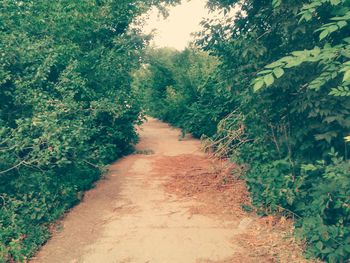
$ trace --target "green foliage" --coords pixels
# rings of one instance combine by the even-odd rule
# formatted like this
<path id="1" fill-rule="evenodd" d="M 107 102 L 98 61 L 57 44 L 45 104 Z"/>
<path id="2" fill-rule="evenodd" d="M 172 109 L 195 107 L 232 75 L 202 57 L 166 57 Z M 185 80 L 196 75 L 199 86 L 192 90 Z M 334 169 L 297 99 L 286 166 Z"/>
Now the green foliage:
<path id="1" fill-rule="evenodd" d="M 227 14 L 222 20 L 211 19 L 202 21 L 203 31 L 197 33 L 196 45 L 220 61 L 213 69 L 204 74 L 198 69 L 189 73 L 188 60 L 183 56 L 178 64 L 172 55 L 164 56 L 160 50 L 141 74 L 144 81 L 139 81 L 148 92 L 157 92 L 147 99 L 150 104 L 154 103 L 153 114 L 182 128 L 198 137 L 205 135 L 218 156 L 223 156 L 244 165 L 244 174 L 253 202 L 263 214 L 274 212 L 279 212 L 295 218 L 296 234 L 308 244 L 306 254 L 310 257 L 318 257 L 328 262 L 344 262 L 350 259 L 349 243 L 350 239 L 349 146 L 350 116 L 349 86 L 350 82 L 349 0 L 305 0 L 301 1 L 287 0 L 247 0 L 243 1 L 229 0 L 208 0 L 208 6 L 212 9 L 218 9 Z M 168 82 L 158 85 L 161 76 L 157 68 L 161 66 L 167 69 Z M 203 78 L 193 85 L 185 85 L 183 80 L 195 80 Z M 236 6 L 240 9 L 233 18 L 229 15 Z M 192 67 L 201 67 L 201 65 L 191 62 Z"/>
<path id="2" fill-rule="evenodd" d="M 316 255 L 331 262 L 339 262 L 339 259 L 348 259 L 350 251 L 350 227 L 349 223 L 350 219 L 350 179 L 349 181 L 350 166 L 350 162 L 344 162 L 343 158 L 338 156 L 338 154 L 331 152 L 329 161 L 319 161 L 314 164 L 301 165 L 301 170 L 300 177 L 303 182 L 298 193 L 298 201 L 295 207 L 295 211 L 303 216 L 296 223 L 299 228 L 297 233 L 300 237 L 305 239 L 312 244 L 307 252 L 311 255 Z"/>
<path id="3" fill-rule="evenodd" d="M 329 262 L 344 262 L 350 258 L 350 192 L 349 136 L 350 126 L 350 55 L 349 0 L 208 0 L 210 9 L 221 9 L 227 16 L 221 20 L 202 21 L 203 31 L 197 34 L 197 45 L 202 51 L 192 48 L 180 52 L 169 49 L 150 50 L 141 58 L 147 39 L 130 25 L 134 19 L 154 5 L 165 12 L 165 6 L 179 1 L 104 0 L 100 1 L 5 1 L 0 2 L 0 250 L 0 261 L 25 261 L 49 236 L 48 225 L 81 199 L 82 192 L 90 187 L 99 177 L 103 166 L 128 151 L 137 138 L 133 127 L 141 121 L 140 102 L 148 114 L 169 122 L 198 137 L 205 135 L 218 155 L 245 165 L 244 175 L 254 203 L 264 213 L 279 211 L 295 217 L 296 234 L 308 243 L 307 256 L 316 256 Z M 241 9 L 233 18 L 228 15 L 237 5 Z"/>
<path id="4" fill-rule="evenodd" d="M 168 4 L 176 1 L 155 1 L 126 0 L 114 1 L 110 0 L 56 1 L 39 0 L 35 1 L 19 1 L 5 0 L 0 2 L 0 230 L 0 261 L 26 261 L 49 236 L 48 225 L 81 199 L 82 191 L 89 189 L 100 176 L 103 166 L 128 152 L 137 139 L 134 126 L 141 122 L 139 102 L 135 97 L 131 89 L 131 72 L 138 68 L 142 50 L 148 40 L 138 30 L 130 26 L 134 18 L 145 12 L 153 5 L 163 8 Z"/>
<path id="5" fill-rule="evenodd" d="M 339 262 L 349 259 L 350 215 L 348 208 L 349 200 L 349 176 L 348 145 L 343 141 L 350 128 L 350 106 L 348 96 L 348 42 L 349 30 L 348 23 L 349 1 L 322 1 L 300 2 L 286 1 L 268 1 L 243 1 L 241 8 L 243 12 L 238 14 L 235 19 L 235 27 L 223 22 L 221 27 L 226 35 L 215 39 L 206 38 L 208 30 L 218 30 L 217 24 L 204 23 L 206 30 L 199 37 L 198 44 L 224 60 L 222 72 L 233 77 L 228 80 L 239 93 L 235 100 L 236 106 L 245 127 L 245 134 L 243 138 L 233 140 L 230 131 L 237 131 L 237 126 L 228 126 L 238 115 L 232 115 L 222 124 L 228 128 L 219 130 L 214 138 L 227 148 L 231 158 L 247 165 L 246 178 L 254 203 L 264 211 L 286 211 L 296 217 L 297 234 L 309 244 L 307 252 L 308 256 L 317 256 L 330 262 Z M 334 149 L 331 158 L 328 153 L 330 148 Z M 241 53 L 242 48 L 250 51 Z M 226 33 L 230 28 L 231 34 Z"/>
<path id="6" fill-rule="evenodd" d="M 311 21 L 317 14 L 324 22 L 313 31 L 319 33 L 320 44 L 324 46 L 321 48 L 317 46 L 309 50 L 294 51 L 288 56 L 282 58 L 265 67 L 267 69 L 259 73 L 260 77 L 255 80 L 255 90 L 262 88 L 264 84 L 268 87 L 273 84 L 273 80 L 272 70 L 276 78 L 282 77 L 285 69 L 297 67 L 304 63 L 312 63 L 319 67 L 318 74 L 305 86 L 308 88 L 318 90 L 332 82 L 332 86 L 328 85 L 330 89 L 330 95 L 339 96 L 349 96 L 350 74 L 350 39 L 348 34 L 349 30 L 348 24 L 350 20 L 350 16 L 349 1 L 345 0 L 327 1 L 314 0 L 309 4 L 304 5 L 301 9 L 299 22 L 307 21 Z M 323 9 L 326 5 L 329 10 L 325 15 Z M 325 43 L 323 40 L 327 40 Z"/>
<path id="7" fill-rule="evenodd" d="M 168 122 L 183 129 L 184 133 L 191 132 L 194 136 L 199 137 L 203 134 L 210 135 L 215 134 L 216 126 L 220 118 L 217 115 L 225 105 L 219 108 L 210 108 L 210 105 L 216 106 L 223 101 L 218 99 L 219 95 L 215 88 L 217 80 L 213 76 L 218 65 L 218 63 L 216 59 L 196 50 L 188 49 L 181 52 L 165 48 L 157 50 L 149 50 L 146 59 L 146 65 L 136 73 L 134 79 L 134 88 L 143 95 L 145 108 L 148 114 Z"/>

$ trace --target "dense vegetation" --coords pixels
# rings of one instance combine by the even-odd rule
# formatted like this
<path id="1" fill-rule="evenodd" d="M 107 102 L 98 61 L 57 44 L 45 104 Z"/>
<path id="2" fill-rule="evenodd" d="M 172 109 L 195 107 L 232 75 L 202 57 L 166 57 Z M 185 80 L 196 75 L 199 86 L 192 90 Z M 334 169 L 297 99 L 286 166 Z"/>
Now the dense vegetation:
<path id="1" fill-rule="evenodd" d="M 149 51 L 145 66 L 135 74 L 134 88 L 142 93 L 149 113 L 178 126 L 198 137 L 205 135 L 219 156 L 229 157 L 232 161 L 244 164 L 244 174 L 253 202 L 261 213 L 280 212 L 295 219 L 296 234 L 307 243 L 307 256 L 316 256 L 329 262 L 344 262 L 350 259 L 350 179 L 349 144 L 346 140 L 350 134 L 350 20 L 350 0 L 305 0 L 301 1 L 287 0 L 209 0 L 209 7 L 227 13 L 225 19 L 203 21 L 203 31 L 198 34 L 196 43 L 201 52 L 191 48 L 181 52 L 165 49 Z M 231 18 L 230 11 L 237 5 L 241 11 Z"/>
<path id="2" fill-rule="evenodd" d="M 22 261 L 31 256 L 36 249 L 47 240 L 49 223 L 56 219 L 81 198 L 82 192 L 90 187 L 94 181 L 100 177 L 102 167 L 128 151 L 137 138 L 134 127 L 140 120 L 140 106 L 130 89 L 131 77 L 130 72 L 138 67 L 142 50 L 147 41 L 131 24 L 134 19 L 154 5 L 160 8 L 169 1 L 111 0 L 54 1 L 42 0 L 29 1 L 1 0 L 0 5 L 0 257 L 0 262 L 11 261 Z"/>
<path id="3" fill-rule="evenodd" d="M 188 49 L 182 52 L 167 48 L 163 48 L 156 50 L 150 50 L 146 53 L 145 64 L 143 68 L 135 72 L 133 86 L 142 99 L 142 104 L 147 113 L 153 116 L 182 128 L 184 132 L 190 132 L 195 136 L 199 137 L 203 134 L 208 134 L 212 135 L 215 133 L 217 121 L 228 113 L 229 109 L 225 111 L 213 108 L 208 112 L 209 102 L 214 107 L 223 102 L 219 96 L 217 101 L 212 101 L 213 93 L 217 92 L 214 88 L 211 78 L 218 66 L 218 60 L 205 53 L 196 50 Z M 208 117 L 217 120 L 216 122 L 208 122 Z M 207 107 L 202 107 L 204 103 Z"/>
<path id="4" fill-rule="evenodd" d="M 89 188 L 100 176 L 104 165 L 128 152 L 137 140 L 134 125 L 140 123 L 142 106 L 147 113 L 171 123 L 198 137 L 203 137 L 218 155 L 244 165 L 242 175 L 246 180 L 254 204 L 262 214 L 277 212 L 295 218 L 296 234 L 307 243 L 307 256 L 316 256 L 329 262 L 344 262 L 350 259 L 350 164 L 349 160 L 350 120 L 350 0 L 208 0 L 209 7 L 226 13 L 224 20 L 203 20 L 203 31 L 198 33 L 195 47 L 181 52 L 169 49 L 148 50 L 144 57 L 144 51 L 148 38 L 142 35 L 132 24 L 134 19 L 154 5 L 163 10 L 164 5 L 177 1 L 108 0 L 54 1 L 42 0 L 30 1 L 2 0 L 0 7 L 0 261 L 23 261 L 34 253 L 48 238 L 50 224 L 81 199 L 83 191 Z M 238 6 L 241 10 L 233 16 L 231 11 Z"/>

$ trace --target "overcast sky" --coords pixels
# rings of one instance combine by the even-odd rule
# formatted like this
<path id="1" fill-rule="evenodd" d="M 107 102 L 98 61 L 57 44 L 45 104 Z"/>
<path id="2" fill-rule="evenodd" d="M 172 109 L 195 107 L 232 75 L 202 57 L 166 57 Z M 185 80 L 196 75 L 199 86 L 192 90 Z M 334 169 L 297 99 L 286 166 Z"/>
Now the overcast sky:
<path id="1" fill-rule="evenodd" d="M 155 37 L 153 41 L 157 47 L 163 47 L 167 46 L 177 48 L 175 49 L 182 50 L 186 46 L 191 39 L 191 33 L 197 31 L 201 28 L 199 24 L 203 17 L 209 17 L 208 11 L 205 7 L 206 0 L 191 0 L 189 3 L 187 0 L 183 0 L 181 4 L 177 6 L 173 7 L 169 10 L 169 16 L 165 21 L 162 17 L 158 17 L 158 12 L 152 11 L 143 32 L 148 33 L 152 31 L 152 29 L 157 29 Z"/>

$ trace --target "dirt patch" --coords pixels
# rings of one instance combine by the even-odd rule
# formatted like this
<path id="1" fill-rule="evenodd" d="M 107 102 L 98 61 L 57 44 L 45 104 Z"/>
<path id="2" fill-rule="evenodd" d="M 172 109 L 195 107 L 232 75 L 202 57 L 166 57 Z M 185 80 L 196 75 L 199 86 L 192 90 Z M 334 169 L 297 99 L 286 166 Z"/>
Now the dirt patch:
<path id="1" fill-rule="evenodd" d="M 154 166 L 156 170 L 156 174 L 172 178 L 164 184 L 167 191 L 171 193 L 175 193 L 182 197 L 193 198 L 204 203 L 206 205 L 191 207 L 192 213 L 197 214 L 204 213 L 222 217 L 228 217 L 231 219 L 236 219 L 242 217 L 245 213 L 241 208 L 241 204 L 248 204 L 250 203 L 244 182 L 232 176 L 229 172 L 233 167 L 233 165 L 226 165 L 220 161 L 210 159 L 205 156 L 184 155 L 159 158 Z"/>
<path id="2" fill-rule="evenodd" d="M 245 253 L 236 253 L 230 258 L 220 261 L 197 261 L 200 262 L 218 262 L 222 263 L 229 262 L 311 262 L 304 259 L 303 254 L 303 244 L 295 240 L 292 235 L 293 229 L 292 221 L 283 217 L 273 216 L 261 217 L 255 216 L 254 212 L 249 214 L 242 209 L 242 205 L 251 207 L 249 196 L 244 181 L 233 175 L 234 165 L 222 160 L 211 159 L 207 156 L 179 155 L 180 156 L 162 157 L 158 159 L 155 166 L 156 174 L 170 178 L 164 184 L 166 191 L 170 193 L 175 193 L 182 198 L 196 199 L 202 204 L 194 206 L 189 209 L 191 214 L 199 214 L 219 218 L 223 220 L 234 220 L 239 222 L 238 228 L 240 232 L 232 238 L 231 242 L 237 244 L 244 249 Z"/>

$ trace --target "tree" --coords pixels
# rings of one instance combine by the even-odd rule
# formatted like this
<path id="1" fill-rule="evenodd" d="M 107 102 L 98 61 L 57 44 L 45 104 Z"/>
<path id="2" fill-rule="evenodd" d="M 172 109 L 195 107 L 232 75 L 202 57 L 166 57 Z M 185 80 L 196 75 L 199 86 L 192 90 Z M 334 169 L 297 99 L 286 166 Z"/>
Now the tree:
<path id="1" fill-rule="evenodd" d="M 5 0 L 0 2 L 0 215 L 0 261 L 23 261 L 34 253 L 39 246 L 45 242 L 49 235 L 48 224 L 59 217 L 64 211 L 79 201 L 80 192 L 89 188 L 99 177 L 104 165 L 128 152 L 137 138 L 134 126 L 140 123 L 140 105 L 131 90 L 131 72 L 139 66 L 141 56 L 148 38 L 131 26 L 133 20 L 154 6 L 161 8 L 176 1 L 162 1 L 118 0 L 46 1 L 48 0 L 24 1 Z"/>

